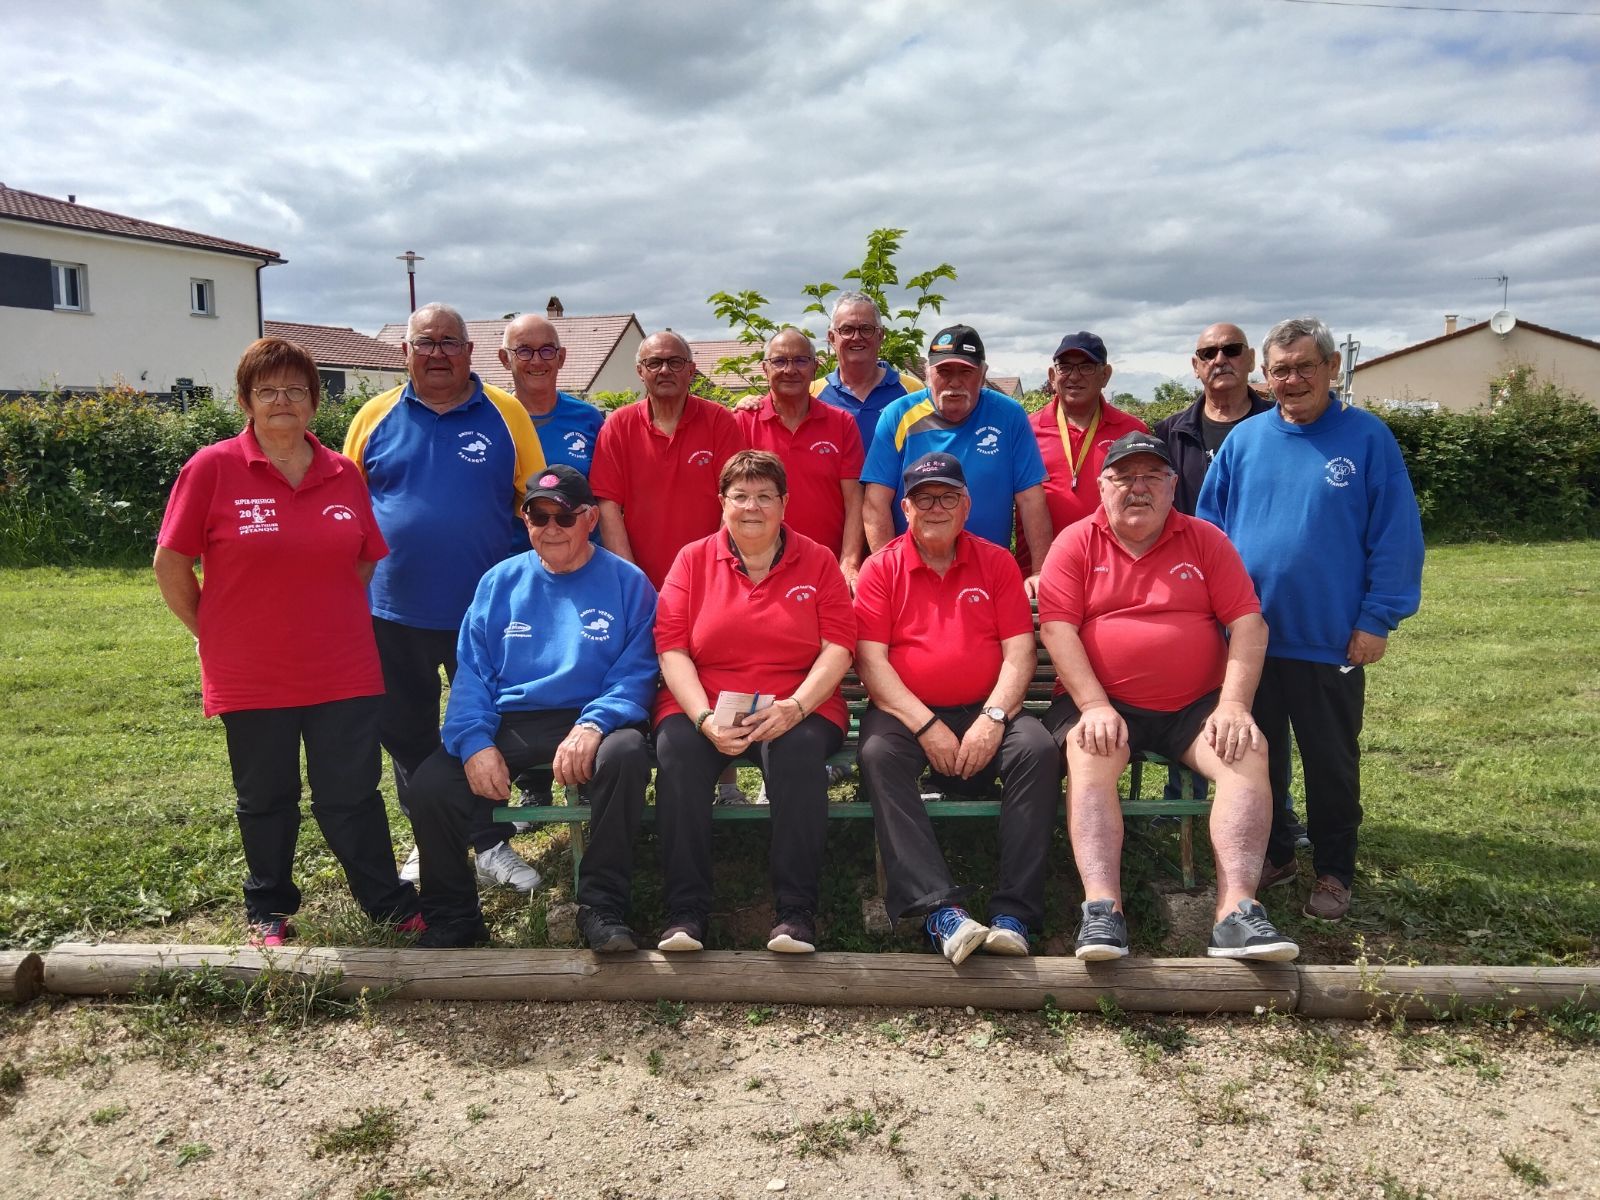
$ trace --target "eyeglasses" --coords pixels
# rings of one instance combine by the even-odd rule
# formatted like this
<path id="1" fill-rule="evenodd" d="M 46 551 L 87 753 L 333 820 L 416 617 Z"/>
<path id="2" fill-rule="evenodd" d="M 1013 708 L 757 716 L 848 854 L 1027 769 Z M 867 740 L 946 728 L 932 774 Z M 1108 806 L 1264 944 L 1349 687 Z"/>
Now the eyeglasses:
<path id="1" fill-rule="evenodd" d="M 305 403 L 310 399 L 311 393 L 310 389 L 304 386 L 273 387 L 269 386 L 252 387 L 252 396 L 257 402 L 270 403 L 281 398 L 296 404 Z"/>
<path id="2" fill-rule="evenodd" d="M 1311 381 L 1317 371 L 1327 363 L 1328 359 L 1321 359 L 1312 363 L 1306 364 L 1280 364 L 1267 369 L 1267 375 L 1276 382 L 1286 382 L 1296 376 L 1307 381 Z"/>
<path id="3" fill-rule="evenodd" d="M 556 358 L 561 348 L 556 345 L 547 345 L 538 347 L 518 346 L 513 348 L 507 347 L 507 351 L 521 362 L 526 363 L 531 362 L 536 355 L 541 361 L 548 362 Z"/>
<path id="4" fill-rule="evenodd" d="M 674 372 L 680 371 L 690 364 L 691 359 L 681 356 L 673 356 L 669 357 L 652 357 L 639 360 L 638 365 L 647 372 L 658 372 L 664 368 Z"/>
<path id="5" fill-rule="evenodd" d="M 814 364 L 817 360 L 813 355 L 798 356 L 770 357 L 764 360 L 773 370 L 785 370 L 792 366 L 803 369 Z"/>
<path id="6" fill-rule="evenodd" d="M 408 342 L 414 353 L 426 357 L 441 353 L 447 357 L 456 357 L 463 353 L 469 344 L 461 339 L 449 338 L 442 339 L 420 338 Z"/>
<path id="7" fill-rule="evenodd" d="M 1224 344 L 1198 347 L 1195 351 L 1195 356 L 1206 362 L 1213 361 L 1219 353 L 1231 359 L 1240 357 L 1247 345 L 1242 342 L 1231 342 Z"/>
<path id="8" fill-rule="evenodd" d="M 555 513 L 535 511 L 527 511 L 525 515 L 530 523 L 537 528 L 544 528 L 553 520 L 559 528 L 572 528 L 577 522 L 582 512 L 586 511 L 586 507 L 573 512 Z"/>
<path id="9" fill-rule="evenodd" d="M 724 501 L 735 507 L 747 507 L 753 505 L 760 508 L 765 509 L 775 506 L 783 498 L 780 494 L 768 492 L 753 494 L 741 492 L 730 492 L 723 495 Z"/>
<path id="10" fill-rule="evenodd" d="M 833 332 L 843 339 L 849 340 L 862 339 L 869 339 L 881 333 L 881 326 L 874 324 L 858 324 L 837 326 L 833 328 Z"/>
<path id="11" fill-rule="evenodd" d="M 1104 365 L 1093 361 L 1075 362 L 1062 359 L 1057 359 L 1054 364 L 1056 370 L 1059 375 L 1066 377 L 1089 377 Z"/>
<path id="12" fill-rule="evenodd" d="M 1169 472 L 1128 475 L 1117 475 L 1109 474 L 1102 476 L 1120 490 L 1127 491 L 1138 485 L 1153 489 L 1168 477 Z"/>
<path id="13" fill-rule="evenodd" d="M 962 492 L 955 490 L 937 493 L 923 491 L 912 494 L 909 498 L 918 511 L 929 512 L 936 506 L 946 510 L 951 510 L 958 506 L 963 496 Z"/>

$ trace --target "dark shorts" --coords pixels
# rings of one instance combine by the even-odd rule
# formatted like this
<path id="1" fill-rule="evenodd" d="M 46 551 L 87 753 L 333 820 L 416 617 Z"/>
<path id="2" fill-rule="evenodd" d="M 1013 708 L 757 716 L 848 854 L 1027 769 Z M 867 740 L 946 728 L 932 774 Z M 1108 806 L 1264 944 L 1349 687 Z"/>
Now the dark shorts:
<path id="1" fill-rule="evenodd" d="M 1144 709 L 1113 700 L 1112 705 L 1127 724 L 1130 758 L 1146 751 L 1178 763 L 1200 734 L 1206 719 L 1218 704 L 1221 692 L 1218 688 L 1174 713 Z M 1064 695 L 1055 699 L 1041 720 L 1059 747 L 1064 745 L 1067 734 L 1078 721 L 1081 714 L 1070 698 Z"/>

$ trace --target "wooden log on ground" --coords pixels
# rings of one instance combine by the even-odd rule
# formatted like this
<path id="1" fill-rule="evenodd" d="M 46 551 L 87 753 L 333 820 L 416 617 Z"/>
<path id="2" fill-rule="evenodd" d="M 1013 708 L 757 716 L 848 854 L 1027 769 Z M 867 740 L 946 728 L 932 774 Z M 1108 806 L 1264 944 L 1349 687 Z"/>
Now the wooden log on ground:
<path id="1" fill-rule="evenodd" d="M 1375 967 L 1369 966 L 1301 966 L 1299 1014 L 1317 1017 L 1365 1017 L 1369 1015 L 1405 1015 L 1408 1019 L 1451 1018 L 1476 1010 L 1536 1009 L 1545 1013 L 1569 1000 L 1588 1010 L 1600 1009 L 1600 968 L 1565 968 L 1464 966 Z"/>
<path id="2" fill-rule="evenodd" d="M 27 1003 L 40 994 L 43 986 L 44 965 L 41 956 L 35 952 L 19 951 L 0 951 L 0 1002 L 19 1004 Z"/>
<path id="3" fill-rule="evenodd" d="M 268 970 L 310 976 L 338 972 L 337 993 L 350 998 L 365 988 L 408 1000 L 671 1001 L 826 1005 L 941 1006 L 1038 1010 L 1049 995 L 1061 1010 L 1094 1011 L 1107 996 L 1125 1011 L 1209 1014 L 1266 1010 L 1310 1016 L 1355 1018 L 1401 1012 L 1412 1018 L 1456 1016 L 1473 1009 L 1550 1008 L 1567 1001 L 1600 1010 L 1600 968 L 1404 967 L 1377 968 L 1240 962 L 1208 959 L 1127 959 L 1106 963 L 1084 963 L 1072 958 L 1040 957 L 1021 959 L 975 955 L 957 969 L 937 955 L 828 953 L 788 956 L 759 951 L 599 956 L 583 950 L 469 950 L 455 951 L 318 947 L 266 950 L 222 945 L 115 945 L 61 944 L 44 956 L 44 988 L 53 993 L 80 995 L 127 994 L 161 971 L 190 971 L 208 965 L 230 977 L 249 980 Z"/>

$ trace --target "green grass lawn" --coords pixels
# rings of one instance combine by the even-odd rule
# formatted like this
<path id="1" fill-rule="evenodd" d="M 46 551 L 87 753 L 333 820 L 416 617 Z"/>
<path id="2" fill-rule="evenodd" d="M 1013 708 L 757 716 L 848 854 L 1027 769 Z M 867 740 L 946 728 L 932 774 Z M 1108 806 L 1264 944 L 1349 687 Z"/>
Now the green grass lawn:
<path id="1" fill-rule="evenodd" d="M 1600 541 L 1524 546 L 1449 546 L 1430 551 L 1422 613 L 1404 625 L 1385 660 L 1369 672 L 1364 768 L 1365 821 L 1354 912 L 1337 928 L 1303 920 L 1287 892 L 1269 897 L 1269 909 L 1315 961 L 1349 961 L 1358 954 L 1399 961 L 1595 964 L 1600 950 Z M 147 570 L 0 570 L 0 947 L 40 946 L 65 937 L 146 931 L 181 921 L 183 937 L 239 937 L 242 869 L 220 724 L 202 719 L 192 639 L 164 610 Z M 766 828 L 718 826 L 717 946 L 751 946 L 766 938 Z M 915 941 L 867 933 L 858 900 L 873 888 L 870 822 L 835 822 L 825 882 L 824 943 L 830 949 L 910 948 Z M 378 941 L 349 900 L 339 871 L 309 819 L 302 830 L 298 875 L 307 897 L 301 930 L 308 940 Z M 563 830 L 518 839 L 552 882 L 531 904 L 503 891 L 485 899 L 496 936 L 508 944 L 542 945 L 546 904 L 571 897 Z M 1141 882 L 1165 874 L 1155 851 L 1171 853 L 1170 834 L 1139 825 L 1129 839 L 1125 869 L 1136 950 L 1154 951 L 1163 932 Z M 981 912 L 995 857 L 994 830 L 954 821 L 943 831 L 957 876 L 974 885 L 973 906 Z M 1058 830 L 1049 897 L 1050 936 L 1072 935 L 1078 894 L 1065 837 Z M 636 917 L 644 929 L 662 918 L 654 840 L 646 836 L 636 878 Z M 410 845 L 406 822 L 391 808 L 398 848 Z"/>

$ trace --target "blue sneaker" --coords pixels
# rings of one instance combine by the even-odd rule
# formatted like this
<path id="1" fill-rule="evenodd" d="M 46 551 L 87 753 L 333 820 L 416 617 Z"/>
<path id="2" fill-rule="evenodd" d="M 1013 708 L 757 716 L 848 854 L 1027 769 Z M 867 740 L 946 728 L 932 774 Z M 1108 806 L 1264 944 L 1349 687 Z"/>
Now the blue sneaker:
<path id="1" fill-rule="evenodd" d="M 1128 956 L 1129 950 L 1126 922 L 1123 914 L 1114 910 L 1114 901 L 1110 899 L 1097 899 L 1083 903 L 1083 916 L 1076 942 L 1075 956 L 1081 960 L 1102 961 Z"/>
<path id="2" fill-rule="evenodd" d="M 957 906 L 945 906 L 932 911 L 927 918 L 925 928 L 933 943 L 952 964 L 959 965 L 984 941 L 989 931 L 985 926 L 973 920 L 965 910 Z"/>
<path id="3" fill-rule="evenodd" d="M 1025 957 L 1030 954 L 1027 924 L 1014 917 L 1006 914 L 991 916 L 989 931 L 984 942 L 985 953 L 1008 956 Z"/>

